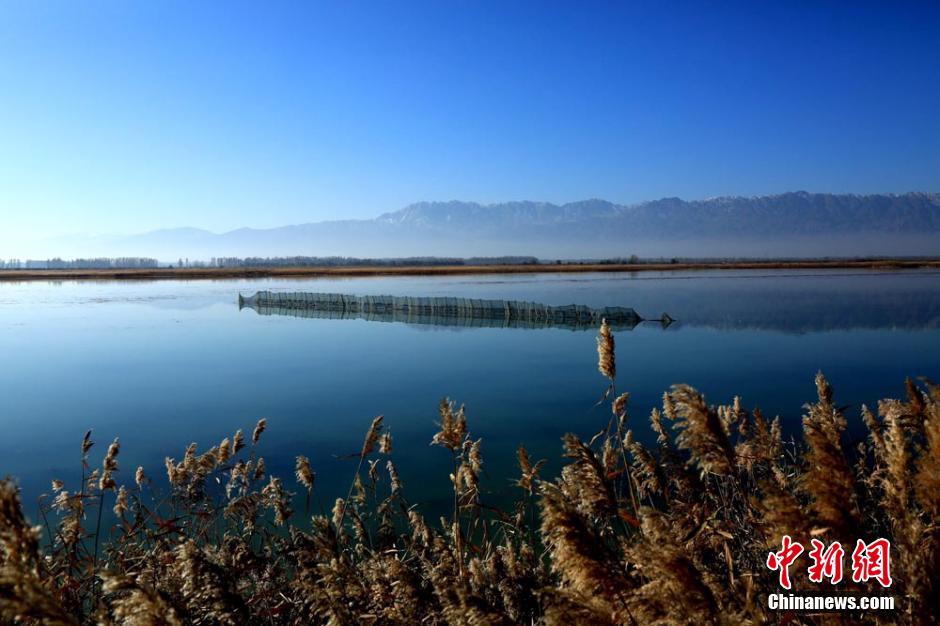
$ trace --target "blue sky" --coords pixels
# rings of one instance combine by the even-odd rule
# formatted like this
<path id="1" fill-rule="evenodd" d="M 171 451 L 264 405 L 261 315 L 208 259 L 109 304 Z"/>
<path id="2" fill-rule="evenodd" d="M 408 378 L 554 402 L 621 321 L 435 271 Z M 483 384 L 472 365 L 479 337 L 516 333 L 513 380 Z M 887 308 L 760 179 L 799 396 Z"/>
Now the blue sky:
<path id="1" fill-rule="evenodd" d="M 218 231 L 329 219 L 369 217 L 421 200 L 543 200 L 561 202 L 594 197 L 627 203 L 666 196 L 754 195 L 796 190 L 868 193 L 940 189 L 940 3 L 786 2 L 409 2 L 60 2 L 13 0 L 0 8 L 0 257 L 11 242 L 78 232 L 128 233 L 186 225 Z"/>

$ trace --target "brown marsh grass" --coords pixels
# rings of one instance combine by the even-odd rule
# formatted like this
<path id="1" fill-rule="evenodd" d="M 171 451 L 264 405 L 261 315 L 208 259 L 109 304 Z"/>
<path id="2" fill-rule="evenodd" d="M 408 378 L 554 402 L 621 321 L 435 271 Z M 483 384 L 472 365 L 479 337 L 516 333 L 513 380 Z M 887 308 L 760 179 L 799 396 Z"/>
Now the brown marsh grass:
<path id="1" fill-rule="evenodd" d="M 651 448 L 634 439 L 628 394 L 614 395 L 614 338 L 605 327 L 598 340 L 599 369 L 610 383 L 603 400 L 611 406 L 610 422 L 588 442 L 567 434 L 562 442 L 567 463 L 557 479 L 540 477 L 541 464 L 519 448 L 518 503 L 502 511 L 488 506 L 479 488 L 483 442 L 473 437 L 465 409 L 446 399 L 439 404 L 440 428 L 431 441 L 451 457 L 452 510 L 446 517 L 428 521 L 408 500 L 392 459 L 392 438 L 380 416 L 367 431 L 347 496 L 336 500 L 331 513 L 309 514 L 317 477 L 309 459 L 297 456 L 295 481 L 267 476 L 261 450 L 266 421 L 259 421 L 248 441 L 240 430 L 206 451 L 189 444 L 180 459 L 167 458 L 161 478 L 148 467 L 127 473 L 119 468 L 120 445 L 113 441 L 100 462 L 93 462 L 90 432 L 80 444 L 82 479 L 77 484 L 53 481 L 53 498 L 36 527 L 25 519 L 14 482 L 0 481 L 0 621 L 11 624 L 568 624 L 935 624 L 940 622 L 940 387 L 925 381 L 921 387 L 907 381 L 905 399 L 880 401 L 876 411 L 861 409 L 868 440 L 851 450 L 844 443 L 848 419 L 823 375 L 816 376 L 817 399 L 805 407 L 802 442 L 783 440 L 779 421 L 745 409 L 737 399 L 727 406 L 710 405 L 693 387 L 674 385 L 648 419 L 657 441 Z M 768 550 L 778 548 L 784 533 L 809 546 L 810 537 L 851 546 L 856 539 L 890 538 L 894 584 L 887 592 L 874 584 L 842 582 L 836 591 L 854 595 L 893 594 L 898 608 L 890 613 L 799 613 L 767 610 L 766 595 L 780 592 L 776 574 L 764 566 Z M 106 533 L 100 528 L 106 506 L 120 522 Z M 813 590 L 805 576 L 794 574 L 795 592 Z M 305 496 L 305 511 L 294 510 L 294 490 Z"/>

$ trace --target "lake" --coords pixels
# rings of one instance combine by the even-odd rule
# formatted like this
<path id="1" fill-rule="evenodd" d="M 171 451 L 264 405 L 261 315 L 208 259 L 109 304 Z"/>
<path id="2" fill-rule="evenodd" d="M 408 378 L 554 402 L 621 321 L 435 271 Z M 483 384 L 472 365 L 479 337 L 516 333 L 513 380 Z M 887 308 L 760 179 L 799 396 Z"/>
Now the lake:
<path id="1" fill-rule="evenodd" d="M 80 475 L 80 441 L 86 429 L 93 429 L 95 464 L 113 437 L 122 440 L 120 482 L 131 483 L 138 464 L 165 487 L 164 456 L 179 458 L 191 440 L 203 451 L 241 427 L 248 435 L 259 417 L 269 419 L 260 447 L 269 471 L 293 485 L 294 456 L 307 454 L 317 474 L 317 489 L 324 504 L 346 493 L 356 462 L 344 457 L 357 451 L 372 417 L 382 414 L 394 437 L 394 458 L 410 500 L 431 514 L 449 507 L 449 452 L 428 445 L 436 429 L 438 403 L 444 395 L 466 405 L 471 435 L 483 438 L 485 499 L 502 500 L 512 494 L 516 448 L 523 442 L 534 458 L 548 458 L 547 475 L 560 468 L 560 436 L 571 431 L 587 438 L 606 425 L 609 408 L 595 406 L 607 385 L 596 369 L 595 331 L 563 328 L 479 328 L 267 315 L 238 307 L 237 298 L 260 290 L 406 296 L 448 296 L 532 301 L 552 305 L 626 306 L 651 319 L 667 313 L 678 321 L 668 327 L 648 322 L 617 333 L 617 391 L 631 391 L 630 422 L 640 440 L 649 440 L 647 415 L 672 383 L 686 382 L 700 389 L 712 403 L 729 403 L 737 393 L 749 409 L 758 404 L 767 415 L 780 415 L 787 433 L 797 433 L 803 403 L 814 400 L 814 374 L 821 369 L 834 386 L 837 403 L 847 406 L 851 428 L 859 434 L 859 405 L 903 394 L 905 376 L 940 379 L 940 271 L 844 272 L 699 271 L 684 273 L 648 273 L 223 281 L 0 283 L 0 425 L 0 473 L 17 476 L 29 511 L 54 476 L 74 485 Z"/>

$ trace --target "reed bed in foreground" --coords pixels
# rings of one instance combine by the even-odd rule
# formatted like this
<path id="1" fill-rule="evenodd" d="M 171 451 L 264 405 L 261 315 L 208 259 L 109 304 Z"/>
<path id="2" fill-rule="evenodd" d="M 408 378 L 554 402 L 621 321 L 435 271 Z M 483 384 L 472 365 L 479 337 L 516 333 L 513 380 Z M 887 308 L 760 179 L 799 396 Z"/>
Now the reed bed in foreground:
<path id="1" fill-rule="evenodd" d="M 615 343 L 606 328 L 598 337 L 599 370 L 611 380 L 604 397 L 611 407 L 610 423 L 588 441 L 569 434 L 562 440 L 567 463 L 557 479 L 540 477 L 541 464 L 519 448 L 518 504 L 506 510 L 493 510 L 479 489 L 483 443 L 472 436 L 465 410 L 446 399 L 439 405 L 440 431 L 432 439 L 453 461 L 451 513 L 438 520 L 427 520 L 408 501 L 392 459 L 392 439 L 381 418 L 374 420 L 366 435 L 347 497 L 335 500 L 331 514 L 308 515 L 316 487 L 315 463 L 297 456 L 295 482 L 267 476 L 259 442 L 267 423 L 260 421 L 248 439 L 240 430 L 204 452 L 191 443 L 179 460 L 167 458 L 164 479 L 138 467 L 132 483 L 118 485 L 120 446 L 112 442 L 100 463 L 92 463 L 90 434 L 81 444 L 82 481 L 76 485 L 53 481 L 54 500 L 37 528 L 25 520 L 14 483 L 0 481 L 0 621 L 18 624 L 575 624 L 935 624 L 940 622 L 940 388 L 926 381 L 921 388 L 908 381 L 906 399 L 880 401 L 876 411 L 860 411 L 869 437 L 855 448 L 845 446 L 847 419 L 822 374 L 816 378 L 817 398 L 805 407 L 802 442 L 784 441 L 779 423 L 740 405 L 714 406 L 690 386 L 674 386 L 649 418 L 657 442 L 644 446 L 633 437 L 627 393 L 614 397 Z M 766 595 L 780 592 L 777 575 L 766 567 L 767 552 L 779 549 L 783 534 L 808 544 L 811 538 L 852 546 L 856 539 L 891 539 L 893 587 L 844 580 L 836 589 L 843 594 L 896 596 L 897 610 L 886 613 L 818 613 L 767 610 Z M 101 517 L 107 506 L 120 521 L 115 530 L 101 531 Z M 814 588 L 794 567 L 794 591 Z M 294 490 L 302 496 L 306 510 L 294 510 Z"/>

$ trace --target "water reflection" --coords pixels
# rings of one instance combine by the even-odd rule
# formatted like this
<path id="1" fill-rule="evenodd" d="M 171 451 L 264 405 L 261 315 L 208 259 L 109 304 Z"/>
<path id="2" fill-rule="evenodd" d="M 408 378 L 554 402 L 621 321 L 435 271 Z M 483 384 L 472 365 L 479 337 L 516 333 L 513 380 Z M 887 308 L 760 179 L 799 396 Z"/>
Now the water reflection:
<path id="1" fill-rule="evenodd" d="M 382 311 L 335 307 L 311 307 L 289 302 L 278 304 L 273 298 L 291 296 L 287 293 L 258 292 L 271 295 L 266 301 L 245 298 L 239 308 L 250 308 L 260 315 L 298 317 L 316 319 L 354 319 L 452 328 L 494 327 L 503 328 L 561 328 L 594 331 L 604 316 L 615 330 L 631 330 L 643 321 L 657 322 L 673 331 L 683 328 L 702 328 L 720 330 L 763 330 L 797 334 L 845 330 L 931 330 L 940 328 L 940 272 L 886 275 L 870 274 L 860 276 L 827 274 L 766 276 L 740 274 L 733 276 L 708 275 L 591 280 L 542 282 L 539 293 L 551 304 L 517 303 L 553 313 L 511 318 L 476 314 L 471 310 L 459 310 L 444 314 L 405 309 Z M 431 298 L 473 302 L 467 297 L 481 294 L 504 296 L 501 300 L 482 301 L 501 309 L 515 297 L 533 296 L 532 282 L 516 281 L 467 281 L 451 285 L 436 284 Z M 569 292 L 588 304 L 575 306 L 581 316 L 553 315 L 554 311 L 570 309 L 557 295 Z M 654 320 L 646 320 L 633 311 L 670 312 Z M 413 283 L 404 283 L 396 296 L 408 296 L 414 293 Z M 375 291 L 362 284 L 365 295 Z M 545 284 L 557 287 L 550 291 Z"/>
<path id="2" fill-rule="evenodd" d="M 762 330 L 801 334 L 835 331 L 880 329 L 917 331 L 939 329 L 940 323 L 940 273 L 903 274 L 877 275 L 853 276 L 823 275 L 780 277 L 741 277 L 734 279 L 659 281 L 660 291 L 653 296 L 657 305 L 661 300 L 685 327 L 698 327 L 725 331 Z M 633 298 L 637 306 L 647 306 L 641 298 Z"/>
<path id="3" fill-rule="evenodd" d="M 206 450 L 238 428 L 250 429 L 261 416 L 270 420 L 261 449 L 271 474 L 292 481 L 296 454 L 312 458 L 324 500 L 346 495 L 354 467 L 336 456 L 358 449 L 373 417 L 382 413 L 395 434 L 396 464 L 411 497 L 427 515 L 452 505 L 451 456 L 427 445 L 436 428 L 438 402 L 445 395 L 467 405 L 473 437 L 483 438 L 486 467 L 483 489 L 512 490 L 517 446 L 524 444 L 533 458 L 548 459 L 543 475 L 550 478 L 562 465 L 560 437 L 570 431 L 587 438 L 609 422 L 609 408 L 595 405 L 607 382 L 598 372 L 594 332 L 553 327 L 537 332 L 415 323 L 370 323 L 367 318 L 310 320 L 236 310 L 237 295 L 261 290 L 531 301 L 554 307 L 576 302 L 595 309 L 620 305 L 652 317 L 665 311 L 680 321 L 665 332 L 652 322 L 617 335 L 617 391 L 630 391 L 631 427 L 638 440 L 656 441 L 645 420 L 672 383 L 688 383 L 706 394 L 709 402 L 726 403 L 741 395 L 745 407 L 759 406 L 767 416 L 780 415 L 785 435 L 799 432 L 803 404 L 815 397 L 814 374 L 821 369 L 832 383 L 838 404 L 848 406 L 850 436 L 864 435 L 858 407 L 905 394 L 904 377 L 940 378 L 940 272 L 774 273 L 701 271 L 669 274 L 554 276 L 392 277 L 348 279 L 129 282 L 0 283 L 0 352 L 7 356 L 0 370 L 0 427 L 0 474 L 19 476 L 24 501 L 34 502 L 54 478 L 76 477 L 80 438 L 91 427 L 98 442 L 122 439 L 122 468 L 141 466 L 157 477 L 167 456 L 179 456 L 192 440 Z"/>
<path id="4" fill-rule="evenodd" d="M 605 319 L 613 330 L 631 330 L 644 321 L 655 321 L 667 328 L 674 320 L 665 313 L 657 320 L 644 320 L 633 308 L 617 306 L 596 309 L 583 305 L 551 306 L 534 302 L 510 300 L 493 300 L 459 297 L 356 296 L 347 294 L 302 292 L 286 293 L 260 291 L 251 296 L 238 296 L 239 309 L 250 308 L 260 315 L 274 315 L 318 319 L 359 319 L 370 321 L 456 327 L 516 328 L 523 329 L 564 328 L 571 330 L 596 330 Z"/>

